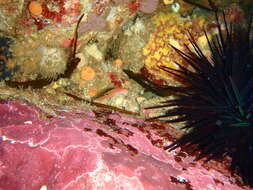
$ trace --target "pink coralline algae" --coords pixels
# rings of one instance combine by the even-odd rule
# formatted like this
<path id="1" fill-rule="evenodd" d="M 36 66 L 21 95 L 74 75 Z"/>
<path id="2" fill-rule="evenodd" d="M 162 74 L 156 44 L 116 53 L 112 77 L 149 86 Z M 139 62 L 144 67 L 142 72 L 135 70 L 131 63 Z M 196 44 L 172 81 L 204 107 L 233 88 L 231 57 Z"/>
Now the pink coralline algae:
<path id="1" fill-rule="evenodd" d="M 159 1 L 160 0 L 141 0 L 140 3 L 140 10 L 145 13 L 150 13 L 154 12 L 157 8 Z"/>
<path id="2" fill-rule="evenodd" d="M 133 1 L 129 0 L 112 0 L 117 4 L 128 4 L 128 8 L 129 7 L 131 12 L 133 12 L 139 10 L 145 13 L 150 13 L 154 12 L 157 8 L 158 6 L 159 0 L 131 0 Z"/>
<path id="3" fill-rule="evenodd" d="M 93 13 L 89 13 L 88 18 L 87 16 L 87 20 L 86 22 L 82 22 L 78 30 L 78 32 L 97 31 L 100 31 L 105 29 L 106 27 L 106 20 L 101 16 L 96 15 L 98 14 Z"/>
<path id="4" fill-rule="evenodd" d="M 132 0 L 113 0 L 114 3 L 119 4 L 125 4 L 130 2 Z"/>
<path id="5" fill-rule="evenodd" d="M 78 32 L 100 31 L 105 30 L 107 26 L 107 22 L 104 14 L 105 10 L 109 4 L 109 1 L 105 0 L 101 1 L 94 1 L 92 5 L 92 11 L 88 14 L 87 19 L 87 20 L 81 23 Z M 131 14 L 135 13 L 140 10 L 141 11 L 145 13 L 151 13 L 155 11 L 158 5 L 159 1 L 157 0 L 114 0 L 112 1 L 116 4 L 126 4 Z"/>
<path id="6" fill-rule="evenodd" d="M 0 132 L 1 136 L 0 145 L 0 189 L 9 190 L 36 190 L 40 189 L 57 190 L 91 190 L 95 189 L 112 190 L 202 190 L 242 190 L 243 188 L 235 184 L 235 179 L 214 169 L 203 167 L 203 163 L 199 161 L 195 162 L 192 157 L 182 154 L 176 157 L 174 152 L 166 152 L 158 146 L 156 142 L 163 146 L 160 135 L 154 129 L 167 129 L 169 133 L 174 134 L 178 131 L 163 123 L 159 122 L 147 122 L 143 120 L 103 110 L 89 111 L 82 110 L 68 111 L 61 108 L 54 108 L 56 116 L 48 115 L 29 103 L 19 100 L 20 103 L 2 100 L 0 103 Z"/>

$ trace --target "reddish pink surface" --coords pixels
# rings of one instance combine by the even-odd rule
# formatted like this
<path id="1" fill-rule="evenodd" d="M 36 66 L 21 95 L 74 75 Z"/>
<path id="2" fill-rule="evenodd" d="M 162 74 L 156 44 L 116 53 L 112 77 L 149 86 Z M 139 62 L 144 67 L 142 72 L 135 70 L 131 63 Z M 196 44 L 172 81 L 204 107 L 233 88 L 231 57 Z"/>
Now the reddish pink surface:
<path id="1" fill-rule="evenodd" d="M 142 0 L 140 4 L 140 10 L 145 13 L 150 13 L 154 12 L 157 8 L 159 1 L 160 0 Z"/>
<path id="2" fill-rule="evenodd" d="M 81 22 L 79 29 L 78 27 L 78 32 L 97 31 L 100 31 L 106 29 L 106 21 L 102 16 L 98 16 L 98 15 L 94 13 L 90 13 L 89 12 L 88 17 L 86 22 Z"/>
<path id="3" fill-rule="evenodd" d="M 92 190 L 96 189 L 111 190 L 211 190 L 240 190 L 242 188 L 233 183 L 234 180 L 213 169 L 208 170 L 202 166 L 202 162 L 194 162 L 192 157 L 175 157 L 173 152 L 168 153 L 153 144 L 162 144 L 161 137 L 155 132 L 147 128 L 165 128 L 165 125 L 160 123 L 146 123 L 144 120 L 103 111 L 90 112 L 84 111 L 67 112 L 59 111 L 55 108 L 58 117 L 47 117 L 33 105 L 21 104 L 9 101 L 3 101 L 0 105 L 0 133 L 1 137 L 0 144 L 0 190 L 37 190 L 45 188 L 49 190 Z"/>

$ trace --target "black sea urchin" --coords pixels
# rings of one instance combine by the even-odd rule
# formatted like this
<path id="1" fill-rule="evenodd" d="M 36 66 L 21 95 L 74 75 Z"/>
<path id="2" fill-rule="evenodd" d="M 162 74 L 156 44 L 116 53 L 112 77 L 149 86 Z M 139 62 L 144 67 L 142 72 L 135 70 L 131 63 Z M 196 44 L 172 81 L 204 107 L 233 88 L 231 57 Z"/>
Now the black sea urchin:
<path id="1" fill-rule="evenodd" d="M 152 108 L 158 108 L 165 107 L 170 108 L 162 115 L 157 118 L 172 116 L 177 116 L 177 118 L 168 122 L 186 122 L 186 125 L 182 128 L 191 129 L 189 133 L 165 148 L 171 150 L 180 147 L 199 153 L 197 159 L 205 157 L 208 160 L 214 158 L 220 158 L 227 155 L 232 158 L 231 169 L 241 175 L 244 182 L 249 185 L 253 185 L 253 42 L 250 35 L 252 16 L 250 22 L 246 28 L 240 24 L 232 23 L 227 23 L 223 12 L 225 31 L 222 31 L 220 22 L 216 10 L 216 20 L 218 28 L 218 33 L 211 41 L 208 37 L 205 31 L 204 31 L 211 53 L 210 58 L 207 58 L 191 35 L 189 33 L 189 39 L 195 51 L 188 49 L 187 53 L 181 51 L 177 48 L 173 47 L 190 66 L 191 70 L 182 65 L 178 64 L 179 70 L 165 67 L 160 67 L 165 71 L 174 76 L 178 81 L 183 81 L 183 86 L 179 87 L 173 87 L 167 86 L 167 89 L 179 93 L 176 99 L 166 101 L 161 105 Z"/>
<path id="2" fill-rule="evenodd" d="M 225 18 L 225 13 L 220 14 L 223 19 L 218 19 L 218 10 L 213 5 L 213 9 L 215 13 L 218 33 L 210 40 L 205 30 L 204 32 L 211 53 L 210 57 L 205 56 L 203 52 L 189 32 L 189 37 L 193 50 L 187 47 L 188 52 L 184 52 L 174 47 L 173 48 L 184 60 L 189 66 L 176 63 L 179 69 L 174 69 L 163 66 L 159 67 L 170 74 L 183 85 L 178 87 L 163 85 L 159 87 L 146 80 L 138 81 L 146 85 L 149 84 L 155 89 L 168 90 L 177 93 L 176 99 L 166 101 L 159 105 L 150 108 L 168 108 L 167 112 L 155 118 L 160 118 L 176 116 L 176 119 L 168 120 L 168 122 L 185 122 L 184 129 L 190 129 L 188 133 L 164 149 L 172 150 L 179 147 L 191 153 L 197 153 L 197 159 L 206 158 L 207 161 L 214 158 L 222 158 L 229 155 L 232 158 L 231 169 L 242 177 L 245 184 L 253 186 L 253 41 L 251 37 L 250 31 L 252 19 L 252 14 L 247 28 L 241 23 L 228 23 Z M 127 73 L 131 77 L 137 78 L 137 74 L 134 75 L 128 71 Z"/>

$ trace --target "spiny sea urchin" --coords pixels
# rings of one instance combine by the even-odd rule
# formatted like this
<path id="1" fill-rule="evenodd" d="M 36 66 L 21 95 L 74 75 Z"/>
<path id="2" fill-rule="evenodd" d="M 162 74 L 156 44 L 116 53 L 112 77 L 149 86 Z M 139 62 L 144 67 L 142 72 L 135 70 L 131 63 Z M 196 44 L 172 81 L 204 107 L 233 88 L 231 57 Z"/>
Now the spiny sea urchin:
<path id="1" fill-rule="evenodd" d="M 207 161 L 214 158 L 222 158 L 229 155 L 232 158 L 231 165 L 232 170 L 240 175 L 245 184 L 253 186 L 253 41 L 251 35 L 251 25 L 253 14 L 250 17 L 249 23 L 246 28 L 242 23 L 227 23 L 224 12 L 221 15 L 222 19 L 219 19 L 218 10 L 214 5 L 211 0 L 208 0 L 215 14 L 218 32 L 211 40 L 204 29 L 204 32 L 211 54 L 210 58 L 205 55 L 193 37 L 189 32 L 189 39 L 193 49 L 186 47 L 189 52 L 184 52 L 172 46 L 190 67 L 176 63 L 179 69 L 174 69 L 163 66 L 159 67 L 170 74 L 183 85 L 177 87 L 167 85 L 155 86 L 149 81 L 138 81 L 145 85 L 149 84 L 156 89 L 168 90 L 177 94 L 175 99 L 166 101 L 161 104 L 149 108 L 168 108 L 166 112 L 155 118 L 163 118 L 172 116 L 177 118 L 167 121 L 171 123 L 176 122 L 185 122 L 184 129 L 190 129 L 188 133 L 165 148 L 167 150 L 172 150 L 178 147 L 182 148 L 190 153 L 197 153 L 196 159 L 206 158 Z M 128 75 L 137 78 L 133 74 L 128 71 Z"/>
<path id="2" fill-rule="evenodd" d="M 183 128 L 192 129 L 189 133 L 165 148 L 171 150 L 180 147 L 191 149 L 191 152 L 200 152 L 197 159 L 205 157 L 208 159 L 223 157 L 227 155 L 232 158 L 231 169 L 241 175 L 243 180 L 247 184 L 252 185 L 253 181 L 253 83 L 253 52 L 252 41 L 250 37 L 250 33 L 251 23 L 246 29 L 241 25 L 234 23 L 227 24 L 224 13 L 223 14 L 225 29 L 224 34 L 216 12 L 216 20 L 218 27 L 218 34 L 211 41 L 207 36 L 206 32 L 204 32 L 210 48 L 211 54 L 210 60 L 205 56 L 192 36 L 189 34 L 191 43 L 195 51 L 188 49 L 189 53 L 185 53 L 173 47 L 191 67 L 193 71 L 180 64 L 178 70 L 165 67 L 161 68 L 180 81 L 184 81 L 184 87 L 166 87 L 170 90 L 179 93 L 176 99 L 167 101 L 162 105 L 155 106 L 156 108 L 165 107 L 171 108 L 165 114 L 158 117 L 177 116 L 177 118 L 168 122 L 188 122 Z"/>

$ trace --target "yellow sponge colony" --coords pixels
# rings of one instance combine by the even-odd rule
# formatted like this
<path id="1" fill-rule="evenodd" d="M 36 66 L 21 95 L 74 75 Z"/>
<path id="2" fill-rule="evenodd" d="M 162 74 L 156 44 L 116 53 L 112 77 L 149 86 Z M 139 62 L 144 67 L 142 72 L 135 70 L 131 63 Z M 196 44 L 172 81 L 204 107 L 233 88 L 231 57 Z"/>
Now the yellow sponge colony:
<path id="1" fill-rule="evenodd" d="M 180 15 L 176 13 L 165 13 L 161 12 L 153 17 L 152 20 L 156 27 L 155 31 L 151 35 L 149 40 L 143 49 L 143 54 L 145 57 L 145 65 L 151 72 L 155 72 L 162 77 L 166 77 L 167 75 L 166 73 L 158 68 L 158 66 L 163 65 L 172 68 L 177 68 L 176 62 L 183 63 L 182 58 L 175 51 L 170 45 L 171 45 L 183 51 L 185 47 L 184 45 L 188 45 L 189 43 L 187 31 L 189 31 L 197 40 L 200 34 L 195 31 L 194 27 L 190 19 L 181 18 Z M 197 23 L 198 27 L 202 28 L 205 22 L 204 19 L 198 19 Z"/>

